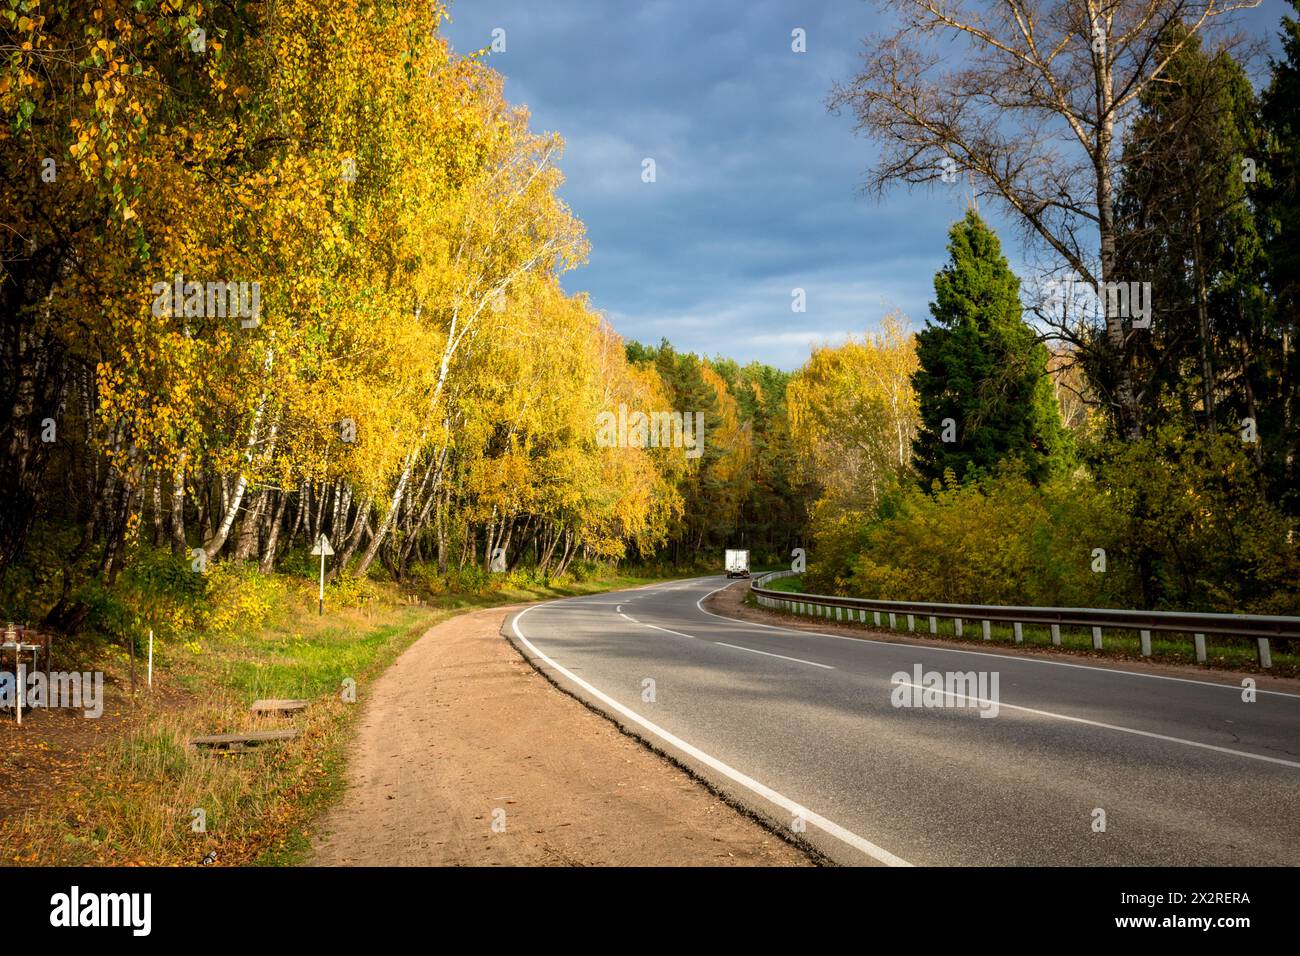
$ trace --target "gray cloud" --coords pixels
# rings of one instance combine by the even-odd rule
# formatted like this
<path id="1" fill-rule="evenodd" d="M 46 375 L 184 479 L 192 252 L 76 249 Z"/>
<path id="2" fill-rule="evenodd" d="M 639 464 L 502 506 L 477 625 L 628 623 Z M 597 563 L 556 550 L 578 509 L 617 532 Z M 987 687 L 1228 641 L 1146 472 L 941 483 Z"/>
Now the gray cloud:
<path id="1" fill-rule="evenodd" d="M 896 190 L 880 203 L 860 195 L 860 183 L 875 154 L 871 144 L 853 134 L 851 117 L 831 115 L 824 106 L 833 83 L 849 79 L 857 67 L 863 38 L 888 26 L 872 5 L 851 0 L 816 2 L 788 0 L 656 0 L 646 3 L 570 0 L 458 0 L 446 32 L 458 51 L 487 47 L 494 27 L 506 29 L 507 50 L 488 59 L 507 79 L 506 96 L 531 108 L 534 129 L 561 133 L 566 142 L 562 195 L 586 224 L 593 249 L 588 264 L 563 278 L 568 291 L 586 291 L 623 336 L 654 343 L 664 336 L 683 349 L 794 368 L 804 361 L 812 344 L 875 328 L 885 311 L 900 307 L 918 328 L 927 316 L 934 272 L 944 263 L 947 227 L 965 211 L 967 189 L 959 184 L 918 191 Z M 1021 268 L 1020 235 L 993 210 L 982 210 L 999 232 L 1012 267 Z M 807 54 L 790 52 L 790 32 L 797 26 L 807 30 Z M 790 289 L 807 289 L 808 312 L 790 312 Z M 641 182 L 641 161 L 655 158 L 658 182 Z"/>

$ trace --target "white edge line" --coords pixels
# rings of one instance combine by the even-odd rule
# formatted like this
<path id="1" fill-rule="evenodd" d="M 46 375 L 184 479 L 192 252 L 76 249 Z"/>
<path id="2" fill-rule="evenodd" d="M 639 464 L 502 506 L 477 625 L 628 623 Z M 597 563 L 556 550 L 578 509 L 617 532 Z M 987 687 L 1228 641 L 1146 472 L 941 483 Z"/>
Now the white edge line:
<path id="1" fill-rule="evenodd" d="M 922 642 L 917 645 L 934 651 L 1009 659 L 1037 664 L 1075 668 L 1134 677 L 1186 683 L 1241 692 L 1242 685 L 1129 671 L 1119 668 L 1101 667 L 1061 661 L 1046 660 L 1036 656 L 984 652 L 946 647 Z M 824 632 L 771 625 L 734 618 L 706 610 L 702 606 L 702 601 L 731 585 L 725 585 L 705 594 L 696 603 L 697 609 L 710 616 L 735 623 L 775 630 L 790 634 L 812 635 L 834 639 L 897 647 L 900 643 L 845 635 L 837 635 Z M 1296 699 L 1300 699 L 1299 694 L 1256 688 L 1255 693 Z M 872 626 L 856 622 L 852 622 L 865 627 Z M 978 620 L 978 618 L 968 618 L 964 620 Z"/>
<path id="2" fill-rule="evenodd" d="M 1138 729 L 1126 727 L 1058 713 L 985 699 L 936 688 L 929 688 L 906 681 L 899 681 L 893 686 L 906 686 L 923 690 L 937 690 L 944 695 L 961 696 L 978 704 L 986 704 L 1001 709 L 1009 709 L 1110 730 L 1127 733 L 1209 750 L 1225 754 L 1273 763 L 1300 769 L 1300 762 L 1248 752 Z"/>
<path id="3" fill-rule="evenodd" d="M 713 641 L 715 645 L 741 650 L 794 662 L 831 670 L 835 669 L 833 666 L 755 649 L 718 641 Z"/>
<path id="4" fill-rule="evenodd" d="M 618 702 L 546 656 L 525 637 L 519 627 L 519 621 L 535 605 L 519 612 L 512 620 L 512 629 L 517 638 L 534 654 L 552 668 L 614 710 L 664 741 L 758 795 L 848 845 L 889 866 L 908 867 L 910 863 L 837 824 L 801 806 L 782 794 L 751 778 L 672 734 Z"/>

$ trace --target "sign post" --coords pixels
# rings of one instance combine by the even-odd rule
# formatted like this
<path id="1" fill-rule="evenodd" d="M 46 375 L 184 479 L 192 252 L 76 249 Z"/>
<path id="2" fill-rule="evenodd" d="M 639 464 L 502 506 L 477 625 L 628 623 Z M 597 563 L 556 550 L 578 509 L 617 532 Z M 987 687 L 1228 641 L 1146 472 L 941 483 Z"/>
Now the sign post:
<path id="1" fill-rule="evenodd" d="M 322 532 L 311 554 L 321 556 L 318 614 L 323 615 L 323 597 L 325 574 L 325 560 L 326 556 L 335 554 L 326 536 Z"/>

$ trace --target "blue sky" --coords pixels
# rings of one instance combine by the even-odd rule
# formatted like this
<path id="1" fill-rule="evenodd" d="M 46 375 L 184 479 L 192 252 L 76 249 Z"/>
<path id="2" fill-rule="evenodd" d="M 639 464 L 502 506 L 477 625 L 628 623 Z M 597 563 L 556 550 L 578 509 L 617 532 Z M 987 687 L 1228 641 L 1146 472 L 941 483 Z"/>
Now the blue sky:
<path id="1" fill-rule="evenodd" d="M 898 307 L 920 328 L 927 315 L 934 273 L 944 262 L 947 227 L 964 212 L 968 192 L 964 183 L 911 191 L 900 187 L 880 201 L 862 195 L 859 187 L 875 153 L 871 142 L 854 135 L 852 116 L 830 114 L 825 105 L 833 83 L 850 79 L 858 65 L 862 38 L 888 25 L 873 3 L 850 0 L 454 0 L 445 33 L 462 53 L 490 46 L 494 27 L 505 30 L 506 50 L 487 61 L 507 78 L 506 96 L 531 110 L 534 130 L 559 132 L 565 140 L 563 197 L 585 223 L 592 248 L 588 264 L 564 277 L 568 292 L 585 291 L 622 336 L 654 344 L 665 336 L 681 349 L 797 368 L 815 344 L 874 329 L 884 313 Z M 991 207 L 983 206 L 1014 266 L 1026 273 L 1018 232 Z M 1252 32 L 1271 37 L 1287 7 L 1281 0 L 1266 0 L 1245 22 Z M 806 30 L 807 53 L 791 52 L 791 30 Z M 791 312 L 791 289 L 806 290 L 807 312 Z M 655 159 L 657 182 L 641 182 L 642 159 Z"/>

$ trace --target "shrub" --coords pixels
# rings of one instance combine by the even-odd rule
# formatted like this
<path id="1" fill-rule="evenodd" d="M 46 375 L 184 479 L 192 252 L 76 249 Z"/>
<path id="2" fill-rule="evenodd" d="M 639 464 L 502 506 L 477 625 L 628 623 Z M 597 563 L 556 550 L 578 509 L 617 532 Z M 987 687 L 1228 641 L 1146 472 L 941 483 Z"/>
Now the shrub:
<path id="1" fill-rule="evenodd" d="M 949 472 L 946 482 L 929 493 L 908 489 L 886 499 L 872 522 L 850 514 L 825 524 L 808 576 L 809 590 L 829 589 L 868 598 L 985 604 L 1121 607 L 1288 614 L 1300 613 L 1300 558 L 1292 521 L 1266 500 L 1250 455 L 1236 436 L 1190 436 L 1164 430 L 1138 442 L 1111 442 L 1091 449 L 1093 475 L 1083 471 L 1034 486 L 1009 464 L 996 475 L 958 485 Z M 1104 550 L 1105 572 L 1095 570 L 1096 549 Z"/>

